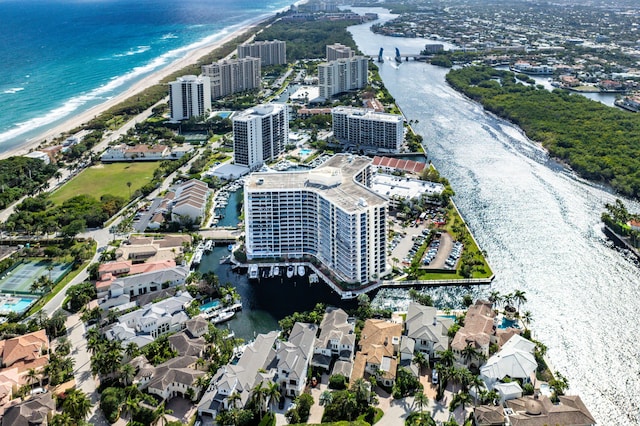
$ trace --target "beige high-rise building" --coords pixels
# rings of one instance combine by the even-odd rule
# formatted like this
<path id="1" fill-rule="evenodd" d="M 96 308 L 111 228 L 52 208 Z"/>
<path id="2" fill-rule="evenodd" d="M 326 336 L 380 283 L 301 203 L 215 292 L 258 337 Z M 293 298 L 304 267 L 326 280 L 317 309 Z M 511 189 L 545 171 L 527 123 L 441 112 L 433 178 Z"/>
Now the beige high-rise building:
<path id="1" fill-rule="evenodd" d="M 247 57 L 247 58 L 225 61 L 221 61 L 207 65 L 202 66 L 202 72 L 203 76 L 208 77 L 210 81 L 212 99 L 218 99 L 236 93 L 257 89 L 261 88 L 261 64 L 259 58 Z"/>
<path id="2" fill-rule="evenodd" d="M 244 200 L 247 259 L 284 258 L 292 259 L 311 256 L 317 259 L 341 281 L 363 285 L 381 278 L 391 271 L 387 263 L 386 244 L 388 233 L 388 200 L 367 187 L 372 171 L 370 158 L 339 154 L 326 161 L 322 166 L 308 171 L 255 173 L 245 179 Z"/>
<path id="3" fill-rule="evenodd" d="M 335 44 L 329 45 L 326 46 L 326 59 L 328 62 L 333 61 L 338 59 L 349 58 L 355 56 L 355 52 L 349 47 L 336 42 Z"/>
<path id="4" fill-rule="evenodd" d="M 368 83 L 368 58 L 361 56 L 354 56 L 354 57 L 338 59 L 334 61 L 318 64 L 319 92 L 319 97 L 329 100 L 332 96 L 352 90 L 364 88 Z"/>
<path id="5" fill-rule="evenodd" d="M 260 58 L 262 66 L 275 65 L 283 65 L 287 63 L 286 56 L 286 42 L 277 40 L 271 41 L 259 41 L 251 43 L 238 45 L 237 50 L 237 55 L 240 59 L 248 57 L 253 57 Z"/>
<path id="6" fill-rule="evenodd" d="M 379 152 L 398 152 L 401 148 L 404 137 L 404 121 L 402 115 L 377 112 L 363 108 L 341 107 L 336 107 L 332 109 L 332 127 L 335 137 L 341 142 L 362 147 L 376 148 Z"/>

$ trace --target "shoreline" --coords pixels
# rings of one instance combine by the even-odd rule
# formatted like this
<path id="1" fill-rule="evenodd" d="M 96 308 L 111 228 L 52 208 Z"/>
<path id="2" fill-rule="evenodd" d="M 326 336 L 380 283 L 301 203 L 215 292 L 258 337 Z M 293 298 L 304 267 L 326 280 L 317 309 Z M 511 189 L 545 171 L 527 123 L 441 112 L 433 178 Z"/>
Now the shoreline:
<path id="1" fill-rule="evenodd" d="M 158 84 L 166 77 L 188 66 L 196 63 L 202 58 L 230 41 L 247 33 L 262 23 L 274 17 L 283 10 L 279 10 L 246 22 L 230 33 L 222 38 L 211 42 L 186 52 L 182 57 L 176 59 L 172 62 L 144 77 L 122 92 L 104 102 L 74 114 L 63 122 L 49 129 L 44 130 L 31 140 L 0 153 L 0 161 L 10 157 L 24 155 L 37 148 L 41 145 L 61 135 L 86 123 L 90 120 L 122 102 L 154 85 Z"/>

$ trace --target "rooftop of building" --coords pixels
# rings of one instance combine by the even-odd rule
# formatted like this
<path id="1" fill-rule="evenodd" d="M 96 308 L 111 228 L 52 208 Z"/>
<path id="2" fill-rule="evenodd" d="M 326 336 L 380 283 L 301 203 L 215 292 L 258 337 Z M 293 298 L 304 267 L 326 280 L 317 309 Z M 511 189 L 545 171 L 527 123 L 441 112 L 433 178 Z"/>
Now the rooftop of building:
<path id="1" fill-rule="evenodd" d="M 319 167 L 308 171 L 255 173 L 246 178 L 245 189 L 251 192 L 264 192 L 303 189 L 318 193 L 347 212 L 363 211 L 369 206 L 378 206 L 386 203 L 387 199 L 361 184 L 355 181 L 354 177 L 372 162 L 368 157 L 339 154 L 332 157 Z"/>
<path id="2" fill-rule="evenodd" d="M 403 116 L 398 114 L 394 114 L 381 112 L 378 112 L 372 109 L 352 107 L 347 107 L 342 106 L 338 107 L 332 108 L 332 113 L 338 113 L 347 114 L 351 116 L 357 116 L 374 120 L 379 121 L 396 122 L 403 123 Z"/>
<path id="3" fill-rule="evenodd" d="M 423 194 L 434 195 L 440 195 L 445 190 L 444 185 L 438 183 L 403 177 L 378 173 L 373 176 L 371 186 L 374 191 L 388 197 L 396 196 L 407 199 L 415 198 Z"/>

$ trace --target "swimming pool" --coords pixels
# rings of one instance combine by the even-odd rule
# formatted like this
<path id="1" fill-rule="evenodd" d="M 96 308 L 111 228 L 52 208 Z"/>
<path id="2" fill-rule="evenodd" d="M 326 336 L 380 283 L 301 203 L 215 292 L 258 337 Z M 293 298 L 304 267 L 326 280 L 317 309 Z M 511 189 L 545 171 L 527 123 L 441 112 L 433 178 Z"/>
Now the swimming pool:
<path id="1" fill-rule="evenodd" d="M 299 152 L 301 156 L 306 156 L 310 155 L 313 151 L 310 149 L 306 149 L 307 148 L 303 149 L 299 149 L 301 150 Z"/>
<path id="2" fill-rule="evenodd" d="M 220 111 L 215 114 L 223 118 L 229 118 L 232 113 L 232 111 Z"/>
<path id="3" fill-rule="evenodd" d="M 200 306 L 200 311 L 203 312 L 209 309 L 214 308 L 216 308 L 222 303 L 218 300 L 214 300 Z"/>
<path id="4" fill-rule="evenodd" d="M 511 320 L 505 317 L 503 317 L 502 323 L 498 325 L 498 328 L 503 329 L 509 328 L 511 327 L 515 328 L 519 328 L 519 326 L 517 322 L 517 320 Z"/>
<path id="5" fill-rule="evenodd" d="M 0 297 L 0 312 L 12 312 L 20 314 L 26 311 L 29 307 L 36 299 L 17 297 Z"/>

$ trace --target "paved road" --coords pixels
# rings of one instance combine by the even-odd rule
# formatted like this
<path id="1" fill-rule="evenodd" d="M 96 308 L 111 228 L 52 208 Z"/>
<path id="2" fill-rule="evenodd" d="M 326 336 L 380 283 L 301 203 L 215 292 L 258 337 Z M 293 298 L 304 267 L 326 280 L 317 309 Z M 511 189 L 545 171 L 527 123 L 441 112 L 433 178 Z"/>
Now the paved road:
<path id="1" fill-rule="evenodd" d="M 74 377 L 78 388 L 84 392 L 90 399 L 92 404 L 92 408 L 89 415 L 88 423 L 92 425 L 106 426 L 108 423 L 99 407 L 99 395 L 96 391 L 96 383 L 94 378 L 91 373 L 90 359 L 90 355 L 87 350 L 87 344 L 85 336 L 86 332 L 85 325 L 80 319 L 79 314 L 75 314 L 68 317 L 66 322 L 67 330 L 67 334 L 72 346 L 72 351 L 71 355 L 74 361 Z"/>

